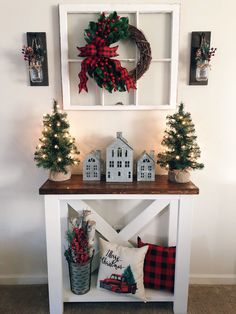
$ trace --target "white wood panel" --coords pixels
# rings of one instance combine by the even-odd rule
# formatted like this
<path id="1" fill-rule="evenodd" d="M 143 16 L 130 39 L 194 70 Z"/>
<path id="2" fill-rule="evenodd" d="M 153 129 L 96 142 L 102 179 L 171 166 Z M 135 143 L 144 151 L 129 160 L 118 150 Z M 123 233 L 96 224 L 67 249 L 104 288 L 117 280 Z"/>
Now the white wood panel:
<path id="1" fill-rule="evenodd" d="M 61 243 L 61 239 L 60 206 L 58 196 L 50 195 L 45 197 L 45 212 L 46 232 L 47 256 L 48 278 L 48 284 L 50 304 L 50 314 L 63 314 L 63 299 L 62 266 Z"/>
<path id="2" fill-rule="evenodd" d="M 175 276 L 174 299 L 174 305 L 173 309 L 175 314 L 187 314 L 188 295 L 189 279 L 190 250 L 191 242 L 192 213 L 193 197 L 191 196 L 182 195 L 180 198 L 178 213 L 177 238 L 176 253 Z"/>
<path id="3" fill-rule="evenodd" d="M 176 246 L 177 232 L 177 227 L 178 213 L 179 201 L 177 200 L 173 200 L 170 202 L 169 209 L 169 217 L 168 236 L 168 246 Z"/>
<path id="4" fill-rule="evenodd" d="M 145 226 L 169 204 L 170 203 L 166 200 L 163 200 L 159 201 L 155 201 L 144 210 L 134 219 L 125 227 L 120 231 L 119 235 L 122 239 L 127 241 L 130 239 L 139 231 Z"/>

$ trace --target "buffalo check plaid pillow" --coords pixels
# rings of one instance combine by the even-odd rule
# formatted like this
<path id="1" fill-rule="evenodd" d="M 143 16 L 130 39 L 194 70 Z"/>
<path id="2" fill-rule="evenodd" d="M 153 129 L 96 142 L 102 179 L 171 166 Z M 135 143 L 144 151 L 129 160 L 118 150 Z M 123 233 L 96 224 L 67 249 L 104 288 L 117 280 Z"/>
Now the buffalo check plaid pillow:
<path id="1" fill-rule="evenodd" d="M 147 243 L 143 243 L 140 237 L 138 237 L 138 248 L 148 245 L 148 250 L 145 258 L 144 265 L 144 285 L 146 288 L 161 289 L 165 290 L 174 291 L 174 285 L 175 265 L 175 261 L 176 247 L 164 247 L 152 244 Z"/>

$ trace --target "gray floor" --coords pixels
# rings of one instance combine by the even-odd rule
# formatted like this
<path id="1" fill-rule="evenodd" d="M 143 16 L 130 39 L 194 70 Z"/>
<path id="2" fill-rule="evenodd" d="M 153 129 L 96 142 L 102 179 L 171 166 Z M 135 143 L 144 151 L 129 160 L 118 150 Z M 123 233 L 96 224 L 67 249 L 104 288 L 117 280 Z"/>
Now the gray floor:
<path id="1" fill-rule="evenodd" d="M 45 314 L 49 313 L 48 306 L 48 300 L 47 285 L 35 285 L 31 286 L 0 286 L 0 314 Z M 217 286 L 194 285 L 190 286 L 189 297 L 188 314 L 236 314 L 236 286 Z M 114 314 L 118 313 L 127 314 L 155 314 L 166 314 L 173 313 L 172 308 L 172 303 L 114 303 L 80 303 L 70 303 L 65 305 L 65 313 L 68 314 L 80 313 L 87 314 Z"/>

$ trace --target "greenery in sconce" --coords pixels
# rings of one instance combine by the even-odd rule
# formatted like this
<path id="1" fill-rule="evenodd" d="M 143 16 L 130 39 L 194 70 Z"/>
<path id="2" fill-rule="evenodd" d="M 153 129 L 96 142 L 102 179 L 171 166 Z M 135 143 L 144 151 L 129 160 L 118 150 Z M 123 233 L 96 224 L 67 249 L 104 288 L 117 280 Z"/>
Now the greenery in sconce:
<path id="1" fill-rule="evenodd" d="M 54 99 L 52 114 L 45 114 L 43 118 L 43 128 L 42 135 L 39 140 L 39 144 L 36 148 L 34 159 L 38 167 L 42 167 L 56 172 L 60 172 L 67 173 L 67 167 L 71 165 L 79 164 L 79 160 L 76 156 L 80 153 L 79 152 L 75 144 L 75 138 L 71 137 L 68 130 L 70 125 L 67 119 L 67 113 L 60 111 L 56 101 Z"/>
<path id="2" fill-rule="evenodd" d="M 191 118 L 191 114 L 184 111 L 184 107 L 183 103 L 181 103 L 177 112 L 172 115 L 167 115 L 167 124 L 168 128 L 165 130 L 165 134 L 161 144 L 167 148 L 163 152 L 158 154 L 158 158 L 157 162 L 161 167 L 165 167 L 170 170 L 182 170 L 201 169 L 205 166 L 201 163 L 198 163 L 197 160 L 200 157 L 201 153 L 200 149 L 196 141 L 197 137 L 195 134 L 195 128 Z"/>
<path id="3" fill-rule="evenodd" d="M 210 62 L 212 57 L 215 56 L 215 55 L 217 48 L 210 48 L 210 45 L 205 38 L 205 34 L 203 32 L 201 35 L 201 40 L 200 47 L 196 50 L 196 54 L 195 58 L 196 62 L 202 62 L 206 61 Z"/>

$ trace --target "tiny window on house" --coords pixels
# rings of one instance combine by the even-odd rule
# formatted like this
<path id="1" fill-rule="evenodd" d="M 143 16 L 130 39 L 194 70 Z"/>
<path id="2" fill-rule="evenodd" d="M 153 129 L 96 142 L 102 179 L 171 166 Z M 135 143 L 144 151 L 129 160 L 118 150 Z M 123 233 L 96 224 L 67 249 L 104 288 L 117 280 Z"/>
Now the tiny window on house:
<path id="1" fill-rule="evenodd" d="M 130 161 L 125 161 L 125 166 L 126 168 L 130 167 Z"/>
<path id="2" fill-rule="evenodd" d="M 143 163 L 149 163 L 151 161 L 149 159 L 145 158 L 144 160 L 143 158 Z"/>
<path id="3" fill-rule="evenodd" d="M 152 174 L 150 173 L 148 173 L 148 178 L 151 178 L 152 176 Z"/>
<path id="4" fill-rule="evenodd" d="M 112 150 L 112 157 L 114 157 L 114 150 Z"/>
<path id="5" fill-rule="evenodd" d="M 121 172 L 119 170 L 118 172 L 118 176 L 121 176 Z"/>
<path id="6" fill-rule="evenodd" d="M 141 178 L 144 178 L 144 173 L 141 173 Z"/>
<path id="7" fill-rule="evenodd" d="M 98 175 L 97 172 L 94 172 L 94 176 L 96 179 Z"/>
<path id="8" fill-rule="evenodd" d="M 110 178 L 110 172 L 108 172 L 108 178 Z"/>
<path id="9" fill-rule="evenodd" d="M 119 148 L 117 150 L 117 157 L 122 157 L 122 150 L 123 149 Z"/>
<path id="10" fill-rule="evenodd" d="M 125 150 L 125 157 L 128 157 L 128 152 L 129 151 Z"/>
<path id="11" fill-rule="evenodd" d="M 142 164 L 141 169 L 141 171 L 144 171 L 145 168 Z"/>
<path id="12" fill-rule="evenodd" d="M 131 172 L 128 173 L 128 178 L 131 178 Z"/>
<path id="13" fill-rule="evenodd" d="M 117 161 L 117 167 L 120 168 L 122 167 L 122 161 Z"/>
<path id="14" fill-rule="evenodd" d="M 152 166 L 148 166 L 148 170 L 151 171 L 152 171 Z"/>
<path id="15" fill-rule="evenodd" d="M 98 170 L 98 166 L 96 165 L 94 165 L 93 169 L 94 167 L 94 171 L 97 171 Z"/>
<path id="16" fill-rule="evenodd" d="M 90 176 L 90 172 L 87 172 L 86 175 L 89 179 Z"/>
<path id="17" fill-rule="evenodd" d="M 110 161 L 109 163 L 109 167 L 113 168 L 114 166 L 114 161 Z"/>
<path id="18" fill-rule="evenodd" d="M 93 163 L 95 162 L 95 159 L 93 158 L 91 158 L 87 161 Z"/>
<path id="19" fill-rule="evenodd" d="M 90 169 L 90 165 L 86 165 L 86 170 L 89 171 Z"/>

